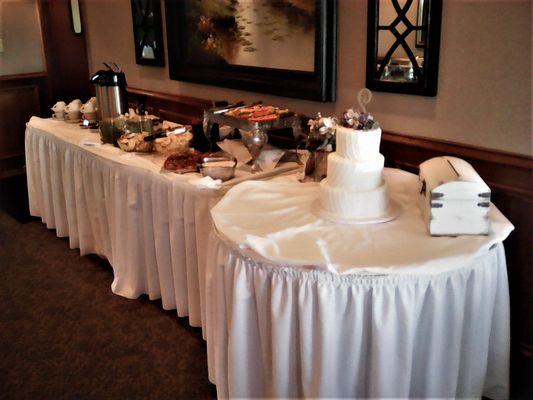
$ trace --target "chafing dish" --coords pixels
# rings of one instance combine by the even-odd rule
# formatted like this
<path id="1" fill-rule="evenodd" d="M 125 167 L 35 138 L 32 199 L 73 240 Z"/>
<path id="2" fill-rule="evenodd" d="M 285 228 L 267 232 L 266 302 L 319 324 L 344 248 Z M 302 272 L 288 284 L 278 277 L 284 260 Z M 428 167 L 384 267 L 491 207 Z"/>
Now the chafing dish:
<path id="1" fill-rule="evenodd" d="M 301 117 L 291 112 L 287 112 L 275 119 L 260 121 L 253 121 L 248 119 L 235 117 L 227 114 L 230 110 L 235 109 L 234 105 L 230 107 L 208 110 L 204 111 L 204 131 L 210 141 L 212 140 L 210 134 L 213 124 L 226 125 L 240 130 L 243 142 L 250 152 L 253 160 L 252 169 L 252 174 L 261 171 L 258 163 L 258 159 L 262 149 L 268 140 L 267 131 L 274 129 L 292 128 L 294 137 L 299 137 L 301 128 Z"/>

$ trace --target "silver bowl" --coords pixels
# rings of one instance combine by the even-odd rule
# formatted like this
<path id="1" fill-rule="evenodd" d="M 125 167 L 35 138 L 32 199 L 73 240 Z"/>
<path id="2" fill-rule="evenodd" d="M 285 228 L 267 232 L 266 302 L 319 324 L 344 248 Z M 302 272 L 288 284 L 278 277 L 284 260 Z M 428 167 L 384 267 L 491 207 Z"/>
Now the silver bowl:
<path id="1" fill-rule="evenodd" d="M 213 179 L 221 179 L 222 181 L 226 181 L 232 179 L 235 175 L 235 167 L 228 167 L 206 166 L 208 167 L 202 166 L 200 170 L 203 176 L 209 176 Z"/>
<path id="2" fill-rule="evenodd" d="M 235 171 L 237 163 L 236 159 L 228 153 L 220 152 L 216 153 L 213 153 L 209 155 L 202 158 L 202 162 L 200 170 L 203 176 L 209 176 L 213 179 L 221 179 L 222 181 L 226 181 L 233 178 L 235 175 Z"/>

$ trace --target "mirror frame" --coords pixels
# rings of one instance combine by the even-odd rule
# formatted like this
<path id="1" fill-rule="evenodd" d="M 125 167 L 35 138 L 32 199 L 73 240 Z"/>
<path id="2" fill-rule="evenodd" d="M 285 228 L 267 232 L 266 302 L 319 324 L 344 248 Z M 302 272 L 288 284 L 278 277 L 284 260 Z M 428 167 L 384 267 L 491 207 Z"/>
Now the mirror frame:
<path id="1" fill-rule="evenodd" d="M 442 4 L 442 0 L 425 0 L 424 3 L 428 7 L 427 16 L 427 21 L 428 25 L 427 36 L 424 45 L 424 72 L 422 78 L 417 82 L 399 82 L 383 81 L 378 78 L 375 67 L 377 60 L 379 6 L 380 0 L 368 0 L 367 44 L 366 86 L 370 89 L 376 91 L 436 97 L 438 86 L 438 74 L 441 28 Z"/>

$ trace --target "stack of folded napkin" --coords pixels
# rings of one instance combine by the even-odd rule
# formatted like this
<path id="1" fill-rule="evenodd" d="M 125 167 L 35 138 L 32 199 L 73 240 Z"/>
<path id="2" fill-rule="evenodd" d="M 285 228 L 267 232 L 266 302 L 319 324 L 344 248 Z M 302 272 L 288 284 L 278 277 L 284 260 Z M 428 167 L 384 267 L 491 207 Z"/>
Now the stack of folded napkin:
<path id="1" fill-rule="evenodd" d="M 231 140 L 225 139 L 224 141 L 216 143 L 222 150 L 234 156 L 237 160 L 237 167 L 244 165 L 252 160 L 252 156 L 244 144 L 239 140 Z M 279 161 L 285 153 L 285 151 L 267 144 L 262 150 L 258 159 L 258 163 L 262 170 L 262 171 L 267 172 L 274 170 Z"/>

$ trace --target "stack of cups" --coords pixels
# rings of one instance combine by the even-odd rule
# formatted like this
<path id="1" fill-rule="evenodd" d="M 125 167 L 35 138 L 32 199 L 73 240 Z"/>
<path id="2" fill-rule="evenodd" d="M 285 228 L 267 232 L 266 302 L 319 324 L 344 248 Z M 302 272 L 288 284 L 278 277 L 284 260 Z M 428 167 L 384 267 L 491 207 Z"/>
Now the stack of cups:
<path id="1" fill-rule="evenodd" d="M 86 103 L 81 106 L 80 110 L 83 115 L 82 116 L 83 120 L 87 120 L 91 123 L 94 123 L 98 121 L 96 98 L 97 97 L 93 97 L 86 102 Z"/>
<path id="2" fill-rule="evenodd" d="M 73 123 L 78 122 L 81 120 L 81 113 L 80 109 L 82 105 L 82 102 L 78 99 L 76 99 L 72 101 L 64 108 L 65 113 L 64 116 L 65 121 Z"/>
<path id="3" fill-rule="evenodd" d="M 65 118 L 65 111 L 66 103 L 63 101 L 58 101 L 51 109 L 53 112 L 52 118 L 55 119 L 60 120 L 64 120 Z"/>

